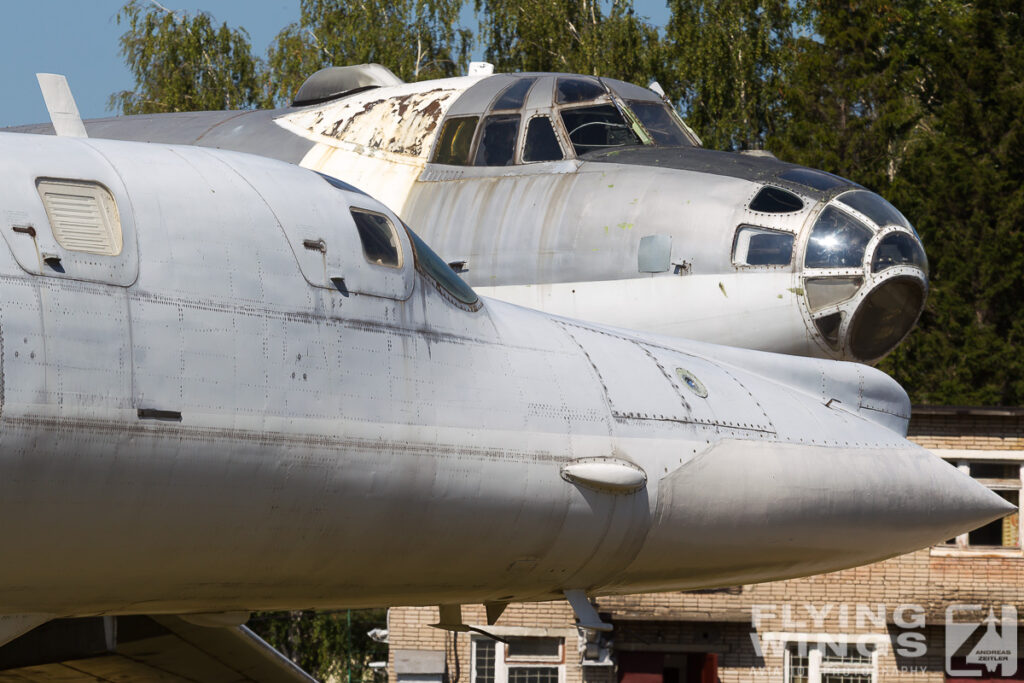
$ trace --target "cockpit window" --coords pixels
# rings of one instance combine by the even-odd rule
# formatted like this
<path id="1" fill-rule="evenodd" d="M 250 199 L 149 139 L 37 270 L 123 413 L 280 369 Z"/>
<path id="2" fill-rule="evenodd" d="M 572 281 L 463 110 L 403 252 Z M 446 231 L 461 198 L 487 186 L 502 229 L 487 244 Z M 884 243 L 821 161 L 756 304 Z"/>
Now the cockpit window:
<path id="1" fill-rule="evenodd" d="M 589 101 L 608 94 L 596 79 L 577 77 L 559 78 L 557 82 L 556 104 L 568 104 Z"/>
<path id="2" fill-rule="evenodd" d="M 631 100 L 627 102 L 629 107 L 647 130 L 657 145 L 672 146 L 693 146 L 681 127 L 665 104 L 658 102 Z"/>
<path id="3" fill-rule="evenodd" d="M 577 155 L 612 147 L 641 144 L 640 140 L 615 106 L 608 104 L 594 106 L 566 109 L 560 112 L 563 123 Z"/>
<path id="4" fill-rule="evenodd" d="M 876 248 L 872 260 L 872 272 L 878 272 L 894 266 L 909 265 L 917 266 L 927 273 L 928 265 L 926 256 L 919 242 L 910 234 L 902 232 L 893 232 L 882 239 Z"/>
<path id="5" fill-rule="evenodd" d="M 791 261 L 794 241 L 794 234 L 752 226 L 740 226 L 737 231 L 733 249 L 733 264 L 756 266 L 771 265 L 782 266 L 789 265 Z"/>
<path id="6" fill-rule="evenodd" d="M 837 197 L 838 201 L 862 213 L 881 227 L 885 227 L 889 225 L 896 225 L 905 227 L 909 229 L 912 227 L 908 220 L 891 204 L 876 193 L 864 190 L 845 193 Z"/>
<path id="7" fill-rule="evenodd" d="M 355 222 L 366 260 L 373 264 L 396 268 L 401 267 L 401 254 L 399 248 L 397 234 L 391 222 L 385 215 L 361 209 L 351 208 L 350 212 Z"/>
<path id="8" fill-rule="evenodd" d="M 475 291 L 458 276 L 449 265 L 438 256 L 413 230 L 403 223 L 413 245 L 415 268 L 423 275 L 435 283 L 441 291 L 472 310 L 477 310 L 480 306 L 479 298 Z"/>
<path id="9" fill-rule="evenodd" d="M 795 167 L 781 173 L 777 176 L 781 179 L 800 184 L 822 191 L 826 191 L 845 186 L 853 185 L 853 183 L 836 175 L 812 169 L 800 167 Z"/>
<path id="10" fill-rule="evenodd" d="M 822 212 L 815 224 L 808 241 L 805 260 L 805 265 L 810 268 L 852 268 L 862 266 L 865 248 L 873 233 L 867 226 L 848 214 L 832 206 L 827 206 Z"/>
<path id="11" fill-rule="evenodd" d="M 804 206 L 803 201 L 796 195 L 783 189 L 771 186 L 764 186 L 752 200 L 749 205 L 750 210 L 765 213 L 789 213 L 802 210 Z"/>
<path id="12" fill-rule="evenodd" d="M 484 119 L 474 164 L 478 166 L 504 166 L 513 164 L 515 146 L 518 134 L 520 118 L 518 114 L 490 115 Z"/>
<path id="13" fill-rule="evenodd" d="M 545 116 L 536 116 L 529 121 L 523 151 L 523 162 L 555 161 L 563 159 L 563 154 L 549 118 Z"/>
<path id="14" fill-rule="evenodd" d="M 433 161 L 438 164 L 467 165 L 471 146 L 478 119 L 475 115 L 471 117 L 461 117 L 448 119 L 445 123 L 437 143 Z"/>
<path id="15" fill-rule="evenodd" d="M 520 78 L 507 87 L 497 99 L 492 108 L 493 110 L 518 109 L 523 106 L 526 95 L 530 88 L 537 79 L 536 77 L 530 77 L 526 78 Z"/>

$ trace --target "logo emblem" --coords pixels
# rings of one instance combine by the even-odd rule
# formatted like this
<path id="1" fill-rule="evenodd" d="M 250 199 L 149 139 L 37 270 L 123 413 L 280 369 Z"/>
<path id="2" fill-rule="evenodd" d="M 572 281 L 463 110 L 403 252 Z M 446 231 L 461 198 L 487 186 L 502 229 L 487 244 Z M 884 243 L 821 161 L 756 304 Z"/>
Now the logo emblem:
<path id="1" fill-rule="evenodd" d="M 947 607 L 945 629 L 945 662 L 947 675 L 955 677 L 981 677 L 983 673 L 989 674 L 997 672 L 1000 676 L 1009 677 L 1017 672 L 1017 609 L 1011 605 L 1002 605 L 998 619 L 994 609 L 990 608 L 986 616 L 979 618 L 983 611 L 981 605 L 954 604 Z"/>

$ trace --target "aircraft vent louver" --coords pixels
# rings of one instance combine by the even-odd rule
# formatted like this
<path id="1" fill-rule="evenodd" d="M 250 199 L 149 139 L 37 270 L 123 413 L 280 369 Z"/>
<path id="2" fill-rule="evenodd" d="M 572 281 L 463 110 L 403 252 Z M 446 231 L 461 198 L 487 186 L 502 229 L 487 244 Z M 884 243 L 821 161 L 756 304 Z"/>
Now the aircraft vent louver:
<path id="1" fill-rule="evenodd" d="M 765 213 L 789 213 L 799 211 L 804 207 L 803 201 L 796 195 L 786 190 L 770 186 L 765 186 L 758 192 L 749 205 L 750 210 Z"/>
<path id="2" fill-rule="evenodd" d="M 66 180 L 42 179 L 37 182 L 37 188 L 41 197 L 55 238 L 60 245 L 68 250 L 110 256 L 119 255 L 122 249 L 122 231 L 117 208 L 114 198 L 107 189 L 98 183 Z"/>

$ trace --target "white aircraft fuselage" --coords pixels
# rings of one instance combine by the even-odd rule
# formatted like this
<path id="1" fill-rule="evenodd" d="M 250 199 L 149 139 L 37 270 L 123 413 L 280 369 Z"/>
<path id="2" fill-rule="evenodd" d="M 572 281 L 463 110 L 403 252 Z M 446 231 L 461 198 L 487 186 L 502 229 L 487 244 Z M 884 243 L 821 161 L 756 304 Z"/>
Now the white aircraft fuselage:
<path id="1" fill-rule="evenodd" d="M 0 325 L 2 352 L 0 443 L 0 529 L 0 605 L 4 614 L 63 616 L 210 612 L 549 599 L 573 589 L 595 594 L 692 588 L 766 581 L 860 565 L 944 540 L 1013 510 L 1003 499 L 903 437 L 910 408 L 905 394 L 888 376 L 862 365 L 738 350 L 583 323 L 476 296 L 380 202 L 303 168 L 259 157 L 192 147 L 2 134 L 0 143 Z"/>
<path id="2" fill-rule="evenodd" d="M 910 222 L 881 197 L 845 179 L 761 155 L 707 151 L 655 92 L 625 82 L 571 74 L 501 74 L 403 83 L 380 67 L 370 73 L 362 66 L 327 69 L 309 78 L 292 106 L 272 111 L 172 113 L 86 121 L 89 136 L 192 144 L 251 152 L 288 161 L 335 176 L 368 192 L 410 223 L 482 294 L 561 315 L 682 338 L 816 357 L 876 362 L 910 332 L 924 305 L 928 287 L 925 252 Z M 24 127 L 41 132 L 49 126 Z"/>

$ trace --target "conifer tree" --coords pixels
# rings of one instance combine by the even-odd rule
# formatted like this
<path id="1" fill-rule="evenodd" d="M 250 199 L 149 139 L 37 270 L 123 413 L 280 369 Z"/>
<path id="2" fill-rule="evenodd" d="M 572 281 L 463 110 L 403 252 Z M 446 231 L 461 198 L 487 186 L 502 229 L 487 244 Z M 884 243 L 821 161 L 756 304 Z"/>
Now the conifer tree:
<path id="1" fill-rule="evenodd" d="M 916 223 L 931 263 L 931 295 L 918 330 L 882 365 L 907 387 L 914 401 L 925 403 L 1021 405 L 1024 401 L 1024 359 L 1020 351 L 1024 336 L 1024 319 L 1020 314 L 1024 293 L 1024 96 L 1024 15 L 1011 3 L 982 0 L 970 6 L 951 6 L 916 44 L 927 64 L 928 97 L 922 100 L 926 130 L 907 147 L 906 157 L 889 193 Z"/>

